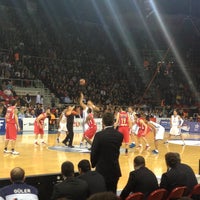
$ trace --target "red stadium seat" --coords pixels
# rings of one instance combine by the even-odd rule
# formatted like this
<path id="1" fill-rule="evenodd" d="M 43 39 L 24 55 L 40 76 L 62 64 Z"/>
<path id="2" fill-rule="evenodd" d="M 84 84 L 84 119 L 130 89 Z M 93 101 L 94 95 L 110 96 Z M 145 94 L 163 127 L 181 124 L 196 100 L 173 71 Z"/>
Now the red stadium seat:
<path id="1" fill-rule="evenodd" d="M 184 195 L 184 193 L 187 189 L 187 187 L 185 186 L 180 186 L 182 187 L 177 187 L 173 189 L 170 193 L 167 198 L 167 200 L 171 200 L 174 199 L 172 200 L 180 198 Z"/>
<path id="2" fill-rule="evenodd" d="M 147 199 L 148 200 L 165 200 L 167 196 L 167 192 L 168 193 L 166 189 L 158 189 L 156 190 L 149 194 L 149 195 Z"/>
<path id="3" fill-rule="evenodd" d="M 188 196 L 191 197 L 195 195 L 196 197 L 196 195 L 200 196 L 200 184 L 198 184 L 194 186 L 192 190 Z"/>
<path id="4" fill-rule="evenodd" d="M 144 194 L 140 192 L 136 192 L 136 193 L 131 194 L 125 199 L 128 200 L 143 200 L 144 198 Z"/>

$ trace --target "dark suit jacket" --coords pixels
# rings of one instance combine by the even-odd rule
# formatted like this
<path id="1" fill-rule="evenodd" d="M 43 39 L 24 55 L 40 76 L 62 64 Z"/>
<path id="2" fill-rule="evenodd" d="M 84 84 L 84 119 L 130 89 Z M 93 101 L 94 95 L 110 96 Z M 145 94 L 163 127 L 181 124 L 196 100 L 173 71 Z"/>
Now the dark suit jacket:
<path id="1" fill-rule="evenodd" d="M 123 139 L 123 135 L 112 127 L 108 128 L 104 130 L 96 133 L 96 134 L 93 141 L 91 149 L 91 163 L 93 168 L 96 167 L 96 171 L 97 171 L 104 176 L 103 177 L 107 180 L 111 180 L 114 178 L 118 178 L 121 176 L 121 172 L 119 163 L 118 158 L 119 160 L 120 151 L 120 147 L 122 144 Z"/>
<path id="2" fill-rule="evenodd" d="M 176 187 L 181 186 L 187 186 L 190 191 L 197 183 L 197 180 L 195 175 L 192 169 L 188 165 L 180 163 L 176 167 L 172 168 L 162 175 L 161 180 L 160 187 L 163 188 L 167 189 L 169 192 Z"/>
<path id="3" fill-rule="evenodd" d="M 95 193 L 104 192 L 106 191 L 106 186 L 105 181 L 103 176 L 96 171 L 89 171 L 77 177 L 87 182 L 88 183 L 89 191 L 89 196 Z"/>
<path id="4" fill-rule="evenodd" d="M 88 196 L 88 184 L 84 181 L 76 177 L 72 177 L 68 178 L 62 182 L 55 185 L 53 191 L 53 193 L 51 199 L 54 200 L 59 199 L 57 198 L 65 197 L 66 199 L 73 200 L 86 200 Z"/>
<path id="5" fill-rule="evenodd" d="M 141 192 L 145 195 L 145 198 L 153 191 L 157 189 L 158 189 L 158 183 L 157 179 L 155 175 L 152 171 L 145 167 L 141 167 L 131 172 L 130 172 L 128 181 L 126 185 L 122 191 L 120 195 L 121 199 L 124 200 L 130 193 Z"/>

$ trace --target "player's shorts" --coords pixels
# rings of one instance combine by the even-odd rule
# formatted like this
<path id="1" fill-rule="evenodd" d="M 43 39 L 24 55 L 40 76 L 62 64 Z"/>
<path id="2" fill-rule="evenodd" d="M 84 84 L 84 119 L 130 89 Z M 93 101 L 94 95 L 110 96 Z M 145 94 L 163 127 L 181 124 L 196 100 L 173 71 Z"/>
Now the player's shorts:
<path id="1" fill-rule="evenodd" d="M 84 132 L 84 137 L 89 138 L 87 139 L 92 139 L 94 136 L 97 130 L 97 129 L 96 125 L 95 127 L 89 128 Z"/>
<path id="2" fill-rule="evenodd" d="M 157 129 L 156 130 L 155 140 L 163 140 L 164 138 L 165 128 L 164 127 L 160 127 Z"/>
<path id="3" fill-rule="evenodd" d="M 144 129 L 139 128 L 137 136 L 140 137 L 144 137 L 145 136 L 145 132 Z"/>
<path id="4" fill-rule="evenodd" d="M 137 124 L 134 124 L 131 129 L 131 133 L 137 135 L 138 133 L 139 128 Z"/>
<path id="5" fill-rule="evenodd" d="M 65 132 L 65 134 L 68 130 L 67 129 L 66 123 L 61 123 L 60 121 L 59 125 L 58 132 Z"/>
<path id="6" fill-rule="evenodd" d="M 34 133 L 37 134 L 44 134 L 44 129 L 42 125 L 42 128 L 40 127 L 36 121 L 34 123 Z"/>
<path id="7" fill-rule="evenodd" d="M 177 136 L 181 134 L 181 129 L 176 126 L 173 126 L 170 130 L 170 135 L 172 135 Z"/>
<path id="8" fill-rule="evenodd" d="M 119 126 L 118 129 L 119 132 L 122 133 L 124 140 L 125 143 L 129 143 L 129 127 L 127 126 Z"/>
<path id="9" fill-rule="evenodd" d="M 6 132 L 5 139 L 8 140 L 16 140 L 17 136 L 17 125 L 13 123 L 14 124 L 6 124 Z"/>

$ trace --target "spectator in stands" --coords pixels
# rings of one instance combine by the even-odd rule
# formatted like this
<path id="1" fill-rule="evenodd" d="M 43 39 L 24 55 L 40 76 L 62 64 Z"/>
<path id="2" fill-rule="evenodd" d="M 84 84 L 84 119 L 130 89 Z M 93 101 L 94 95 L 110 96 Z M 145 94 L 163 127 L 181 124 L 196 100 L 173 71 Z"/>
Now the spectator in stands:
<path id="1" fill-rule="evenodd" d="M 91 153 L 90 157 L 93 169 L 95 167 L 96 167 L 96 171 L 100 173 L 104 177 L 106 184 L 107 191 L 111 191 L 115 193 L 116 193 L 118 180 L 121 175 L 121 172 L 119 162 L 120 148 L 122 144 L 123 138 L 122 134 L 116 130 L 115 130 L 113 126 L 114 124 L 114 115 L 111 113 L 106 112 L 108 113 L 104 113 L 102 121 L 103 121 L 104 130 L 97 132 L 94 138 L 91 149 Z"/>
<path id="2" fill-rule="evenodd" d="M 30 113 L 30 117 L 32 118 L 36 118 L 35 111 L 33 108 Z"/>
<path id="3" fill-rule="evenodd" d="M 79 178 L 86 181 L 88 183 L 89 191 L 89 196 L 95 193 L 104 192 L 106 191 L 106 187 L 104 177 L 96 171 L 91 171 L 91 166 L 89 160 L 84 160 L 86 159 L 82 160 L 78 163 L 78 169 L 80 174 Z"/>
<path id="4" fill-rule="evenodd" d="M 40 100 L 42 105 L 44 105 L 44 98 L 42 94 Z"/>
<path id="5" fill-rule="evenodd" d="M 37 106 L 35 110 L 35 112 L 36 118 L 38 116 L 43 112 L 44 112 L 42 104 L 37 104 Z"/>
<path id="6" fill-rule="evenodd" d="M 135 171 L 130 172 L 127 184 L 126 185 L 122 191 L 120 195 L 121 199 L 123 200 L 127 199 L 126 198 L 130 193 L 141 192 L 145 195 L 145 200 L 149 194 L 153 191 L 157 189 L 158 189 L 158 182 L 156 177 L 154 173 L 145 166 L 145 161 L 144 157 L 140 156 L 136 156 L 134 159 L 134 163 L 133 163 Z"/>
<path id="7" fill-rule="evenodd" d="M 52 195 L 51 200 L 56 200 L 60 198 L 64 198 L 74 200 L 86 200 L 88 196 L 88 186 L 86 182 L 74 176 L 74 167 L 73 163 L 69 161 L 64 161 L 66 162 L 62 163 L 61 170 L 62 176 L 63 174 L 64 181 L 55 185 L 53 191 Z"/>
<path id="8" fill-rule="evenodd" d="M 30 105 L 32 100 L 31 99 L 30 95 L 27 93 L 25 97 L 25 100 L 28 108 L 29 104 Z"/>
<path id="9" fill-rule="evenodd" d="M 4 99 L 0 99 L 0 115 L 1 117 L 5 117 L 7 109 L 6 105 L 5 104 L 5 100 Z"/>
<path id="10" fill-rule="evenodd" d="M 25 118 L 32 118 L 31 113 L 30 115 L 29 109 L 26 109 L 25 114 Z"/>
<path id="11" fill-rule="evenodd" d="M 36 96 L 36 102 L 34 103 L 38 104 L 41 104 L 41 96 L 39 91 Z"/>
<path id="12" fill-rule="evenodd" d="M 195 175 L 192 169 L 187 165 L 180 162 L 180 155 L 177 153 L 172 152 L 168 152 L 165 156 L 165 159 L 167 167 L 167 172 L 163 173 L 161 178 L 160 187 L 163 188 L 167 189 L 170 193 L 175 187 L 182 186 L 188 186 L 186 187 L 190 190 L 197 184 L 197 180 Z"/>
<path id="13" fill-rule="evenodd" d="M 89 198 L 86 200 L 119 200 L 119 199 L 114 193 L 110 192 L 100 192 L 102 193 L 98 193 L 94 194 Z"/>
<path id="14" fill-rule="evenodd" d="M 56 99 L 55 95 L 52 93 L 51 96 L 51 107 L 54 108 L 55 107 Z"/>
<path id="15" fill-rule="evenodd" d="M 10 171 L 10 177 L 12 184 L 4 187 L 0 189 L 0 199 L 4 200 L 11 199 L 16 199 L 25 200 L 29 199 L 30 200 L 38 200 L 38 190 L 34 187 L 25 183 L 25 172 L 22 168 L 18 167 L 16 167 Z"/>

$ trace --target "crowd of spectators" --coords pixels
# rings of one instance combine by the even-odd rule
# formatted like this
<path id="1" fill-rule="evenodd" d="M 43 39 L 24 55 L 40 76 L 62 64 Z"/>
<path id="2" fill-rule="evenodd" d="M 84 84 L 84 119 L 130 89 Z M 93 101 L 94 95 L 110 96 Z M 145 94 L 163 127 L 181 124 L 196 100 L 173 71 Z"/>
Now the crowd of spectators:
<path id="1" fill-rule="evenodd" d="M 43 13 L 35 14 L 30 18 L 29 13 L 25 11 L 5 7 L 1 8 L 2 14 L 7 16 L 6 20 L 1 21 L 0 38 L 2 50 L 0 55 L 1 61 L 1 67 L 0 74 L 7 83 L 11 78 L 27 79 L 23 86 L 29 86 L 28 80 L 40 79 L 44 83 L 45 87 L 49 88 L 62 103 L 70 104 L 71 103 L 76 104 L 79 97 L 80 90 L 83 90 L 86 98 L 91 99 L 97 104 L 102 107 L 106 107 L 112 105 L 112 109 L 119 105 L 134 106 L 141 107 L 141 105 L 150 107 L 149 112 L 163 100 L 164 111 L 160 109 L 159 111 L 155 110 L 153 112 L 163 116 L 170 115 L 164 112 L 171 109 L 171 107 L 193 106 L 198 104 L 194 93 L 190 88 L 190 83 L 186 82 L 183 75 L 179 75 L 181 71 L 176 62 L 160 67 L 159 72 L 151 88 L 147 97 L 142 98 L 146 87 L 151 79 L 158 66 L 158 58 L 154 56 L 148 56 L 148 63 L 147 56 L 140 51 L 140 57 L 147 63 L 143 66 L 137 66 L 135 62 L 124 48 L 122 44 L 116 53 L 101 25 L 93 23 L 80 21 L 58 17 L 60 22 L 58 26 L 60 34 L 55 33 L 54 28 Z M 86 86 L 81 88 L 78 83 L 80 78 L 86 78 Z M 199 74 L 192 74 L 197 84 L 199 81 Z M 14 85 L 18 85 L 15 79 Z"/>

